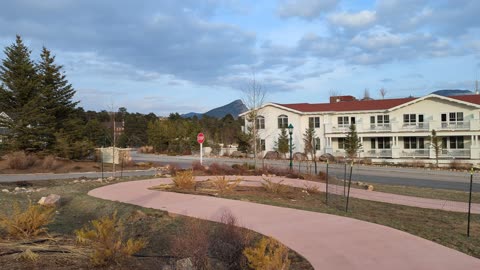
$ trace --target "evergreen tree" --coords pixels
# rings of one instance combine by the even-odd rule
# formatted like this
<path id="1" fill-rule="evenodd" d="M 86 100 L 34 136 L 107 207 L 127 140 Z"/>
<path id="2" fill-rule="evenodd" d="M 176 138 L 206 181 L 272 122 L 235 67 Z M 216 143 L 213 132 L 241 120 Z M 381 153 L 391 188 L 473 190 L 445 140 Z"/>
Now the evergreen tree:
<path id="1" fill-rule="evenodd" d="M 278 138 L 276 142 L 275 143 L 275 150 L 277 151 L 285 157 L 285 154 L 289 152 L 289 137 L 286 129 L 284 128 L 282 128 Z"/>
<path id="2" fill-rule="evenodd" d="M 30 58 L 31 52 L 23 42 L 20 36 L 17 35 L 15 43 L 5 48 L 4 52 L 6 57 L 2 61 L 0 68 L 0 79 L 2 83 L 0 87 L 0 111 L 6 112 L 13 121 L 9 121 L 1 124 L 7 127 L 10 131 L 8 136 L 11 148 L 15 150 L 35 149 L 37 150 L 45 148 L 47 142 L 46 138 L 51 132 L 46 124 L 49 119 L 48 115 L 44 110 L 42 95 L 40 93 L 40 81 L 34 63 Z"/>
<path id="3" fill-rule="evenodd" d="M 433 149 L 435 154 L 436 166 L 437 167 L 438 167 L 439 157 L 440 154 L 442 149 L 442 141 L 440 137 L 437 134 L 435 129 L 433 129 L 431 133 L 430 139 L 431 143 L 430 144 Z"/>
<path id="4" fill-rule="evenodd" d="M 356 125 L 352 124 L 351 123 L 349 132 L 347 135 L 345 139 L 345 149 L 347 154 L 349 158 L 354 158 L 356 157 L 359 150 L 361 149 L 362 145 L 358 137 L 356 130 Z"/>
<path id="5" fill-rule="evenodd" d="M 79 103 L 72 100 L 75 93 L 75 91 L 72 86 L 67 80 L 65 75 L 62 71 L 63 66 L 55 64 L 55 56 L 52 56 L 49 50 L 43 47 L 41 55 L 41 60 L 37 67 L 39 75 L 40 83 L 44 100 L 45 111 L 54 118 L 49 124 L 51 129 L 57 132 L 66 127 L 64 124 L 67 119 L 71 119 L 76 106 Z"/>

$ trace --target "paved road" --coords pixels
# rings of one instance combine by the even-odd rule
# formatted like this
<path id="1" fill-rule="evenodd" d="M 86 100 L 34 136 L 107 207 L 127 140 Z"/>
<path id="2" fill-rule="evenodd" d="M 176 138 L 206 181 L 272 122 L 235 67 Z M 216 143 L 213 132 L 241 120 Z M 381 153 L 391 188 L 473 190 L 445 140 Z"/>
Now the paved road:
<path id="1" fill-rule="evenodd" d="M 74 179 L 82 177 L 93 178 L 99 178 L 103 175 L 99 172 L 79 172 L 77 173 L 64 173 L 58 174 L 50 173 L 28 174 L 0 174 L 0 182 L 6 182 L 29 181 L 43 180 L 64 179 Z M 124 171 L 122 176 L 138 176 L 151 175 L 151 176 L 155 175 L 155 170 L 141 170 L 137 171 Z M 105 172 L 103 177 L 108 177 L 113 174 L 110 172 Z M 116 175 L 118 177 L 120 176 L 120 172 L 117 172 Z"/>
<path id="2" fill-rule="evenodd" d="M 352 181 L 357 181 L 396 185 L 402 185 L 467 191 L 469 187 L 470 174 L 466 172 L 459 172 L 436 170 L 409 168 L 400 168 L 354 165 L 354 173 L 352 177 Z M 199 160 L 199 157 L 185 156 L 168 156 L 160 155 L 138 154 L 135 151 L 132 155 L 133 159 L 137 161 L 153 161 L 165 164 L 174 163 L 185 168 L 191 166 L 192 162 Z M 215 158 L 204 158 L 204 164 L 221 163 L 230 165 L 248 163 L 253 164 L 253 160 L 249 159 Z M 343 179 L 344 175 L 344 164 L 329 164 L 329 174 Z M 258 162 L 258 166 L 266 165 L 282 168 L 288 168 L 288 161 L 264 160 Z M 477 172 L 474 179 L 473 191 L 480 192 L 480 176 Z M 306 171 L 306 165 L 301 163 L 296 162 L 293 167 L 302 171 Z M 325 171 L 326 164 L 318 164 L 318 170 Z"/>
<path id="3" fill-rule="evenodd" d="M 392 228 L 349 218 L 325 214 L 258 204 L 242 201 L 150 190 L 149 187 L 171 181 L 167 179 L 155 179 L 114 184 L 91 190 L 89 195 L 104 199 L 123 202 L 203 219 L 218 221 L 223 211 L 229 211 L 238 218 L 240 225 L 258 232 L 275 238 L 302 255 L 310 262 L 315 269 L 334 269 L 343 270 L 350 269 L 389 270 L 412 269 L 461 270 L 480 269 L 480 260 L 454 250 L 435 243 Z"/>

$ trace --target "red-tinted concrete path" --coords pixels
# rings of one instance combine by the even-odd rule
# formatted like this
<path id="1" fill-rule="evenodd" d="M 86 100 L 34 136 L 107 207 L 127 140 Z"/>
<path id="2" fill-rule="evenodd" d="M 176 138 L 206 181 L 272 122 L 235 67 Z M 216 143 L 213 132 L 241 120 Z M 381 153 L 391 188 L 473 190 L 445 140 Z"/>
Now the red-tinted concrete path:
<path id="1" fill-rule="evenodd" d="M 463 270 L 480 269 L 480 260 L 475 258 L 432 242 L 392 228 L 344 217 L 240 201 L 210 197 L 149 190 L 148 188 L 163 183 L 168 183 L 171 179 L 155 179 L 120 183 L 106 186 L 90 191 L 89 195 L 105 199 L 118 201 L 167 211 L 173 213 L 211 220 L 218 221 L 220 215 L 227 209 L 233 213 L 239 220 L 242 226 L 275 238 L 301 254 L 317 269 L 354 269 L 383 270 L 410 269 Z"/>

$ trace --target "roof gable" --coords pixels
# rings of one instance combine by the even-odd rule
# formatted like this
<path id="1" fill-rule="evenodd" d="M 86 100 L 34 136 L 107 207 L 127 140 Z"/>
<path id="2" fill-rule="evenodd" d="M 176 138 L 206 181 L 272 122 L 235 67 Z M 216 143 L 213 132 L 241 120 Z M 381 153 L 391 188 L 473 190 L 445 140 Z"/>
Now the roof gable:
<path id="1" fill-rule="evenodd" d="M 435 98 L 465 105 L 473 107 L 480 108 L 480 96 L 478 95 L 473 95 L 451 96 L 444 96 L 433 94 L 429 94 L 429 95 L 419 98 L 417 98 L 403 104 L 401 104 L 390 109 L 390 111 L 396 110 L 427 99 Z"/>

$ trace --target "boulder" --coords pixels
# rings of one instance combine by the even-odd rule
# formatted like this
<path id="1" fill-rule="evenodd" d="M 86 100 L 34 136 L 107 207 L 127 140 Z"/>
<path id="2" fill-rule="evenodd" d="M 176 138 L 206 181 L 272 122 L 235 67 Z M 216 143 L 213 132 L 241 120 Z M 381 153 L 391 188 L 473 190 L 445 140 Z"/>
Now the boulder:
<path id="1" fill-rule="evenodd" d="M 367 188 L 368 191 L 373 191 L 374 190 L 374 186 L 372 185 L 368 185 Z"/>
<path id="2" fill-rule="evenodd" d="M 176 270 L 192 270 L 196 269 L 193 264 L 190 258 L 187 258 L 183 259 L 176 261 Z"/>
<path id="3" fill-rule="evenodd" d="M 59 205 L 61 197 L 60 195 L 54 194 L 50 194 L 46 197 L 43 197 L 37 202 L 41 205 L 48 206 L 54 206 Z"/>
<path id="4" fill-rule="evenodd" d="M 330 162 L 331 162 L 335 161 L 335 157 L 331 154 L 327 153 L 326 154 L 322 154 L 319 158 L 319 161 L 326 162 L 328 160 Z"/>
<path id="5" fill-rule="evenodd" d="M 2 189 L 2 192 L 9 193 L 9 190 L 7 189 Z"/>
<path id="6" fill-rule="evenodd" d="M 242 158 L 246 156 L 246 154 L 239 151 L 234 151 L 233 153 L 232 151 L 231 157 L 240 158 Z"/>
<path id="7" fill-rule="evenodd" d="M 293 159 L 299 161 L 303 161 L 308 160 L 307 154 L 306 156 L 305 154 L 300 152 L 296 152 L 295 154 L 294 152 Z"/>
<path id="8" fill-rule="evenodd" d="M 281 159 L 281 154 L 277 151 L 270 151 L 266 152 L 266 153 L 264 157 L 264 159 Z"/>

